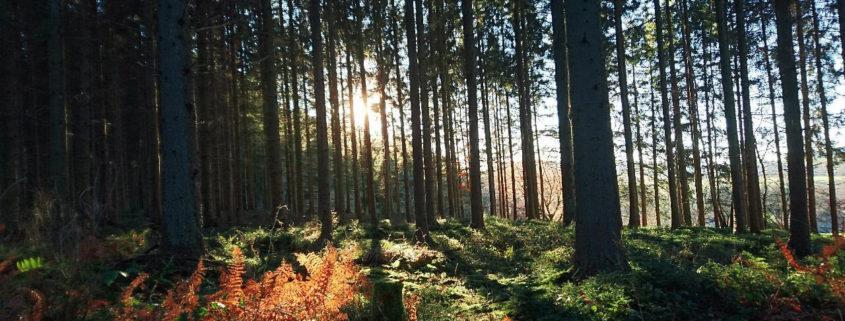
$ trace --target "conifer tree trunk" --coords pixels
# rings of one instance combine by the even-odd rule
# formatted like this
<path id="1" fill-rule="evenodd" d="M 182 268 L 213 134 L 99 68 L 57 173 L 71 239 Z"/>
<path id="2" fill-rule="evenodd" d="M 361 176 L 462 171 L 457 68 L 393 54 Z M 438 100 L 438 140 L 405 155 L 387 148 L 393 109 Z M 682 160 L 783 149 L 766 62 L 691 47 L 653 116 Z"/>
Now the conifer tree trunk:
<path id="1" fill-rule="evenodd" d="M 481 197 L 481 184 L 480 154 L 478 128 L 478 113 L 476 67 L 477 62 L 476 55 L 476 48 L 474 30 L 474 9 L 472 0 L 462 0 L 461 3 L 464 43 L 464 71 L 466 78 L 469 120 L 469 139 L 470 153 L 469 158 L 470 190 L 470 211 L 471 222 L 470 226 L 477 229 L 484 229 L 484 224 L 483 211 Z"/>
<path id="2" fill-rule="evenodd" d="M 672 216 L 672 229 L 677 228 L 683 225 L 687 225 L 691 224 L 691 209 L 689 199 L 689 185 L 687 177 L 686 154 L 683 137 L 682 116 L 680 105 L 680 94 L 678 86 L 678 80 L 674 55 L 675 50 L 674 39 L 674 29 L 672 19 L 672 7 L 668 0 L 666 0 L 666 23 L 667 51 L 669 54 L 669 73 L 671 84 L 672 119 L 674 130 L 674 136 L 676 151 L 676 164 L 678 189 L 673 192 L 678 194 L 678 199 L 681 205 L 679 209 L 680 215 Z"/>
<path id="3" fill-rule="evenodd" d="M 329 180 L 330 175 L 329 160 L 328 132 L 326 119 L 327 115 L 325 103 L 325 77 L 323 67 L 324 59 L 322 33 L 321 5 L 319 0 L 310 0 L 308 9 L 312 44 L 312 57 L 316 120 L 317 160 L 317 170 L 315 174 L 317 182 L 317 213 L 321 223 L 321 240 L 332 240 L 332 217 L 330 208 L 331 200 Z"/>
<path id="4" fill-rule="evenodd" d="M 162 243 L 165 250 L 173 254 L 194 256 L 202 253 L 202 244 L 196 208 L 195 187 L 192 178 L 192 161 L 190 124 L 191 118 L 189 113 L 191 108 L 187 93 L 186 71 L 185 22 L 185 2 L 177 0 L 160 0 L 158 12 L 159 65 L 161 96 L 162 185 Z"/>
<path id="5" fill-rule="evenodd" d="M 774 0 L 776 20 L 777 40 L 777 58 L 783 96 L 784 118 L 787 141 L 787 161 L 790 196 L 790 238 L 788 244 L 796 256 L 803 257 L 810 253 L 810 236 L 806 203 L 807 199 L 806 181 L 803 154 L 800 119 L 801 117 L 797 91 L 798 85 L 796 73 L 792 35 L 792 19 L 790 15 L 790 0 Z"/>
<path id="6" fill-rule="evenodd" d="M 667 94 L 668 90 L 666 82 L 666 60 L 667 50 L 664 44 L 664 32 L 662 12 L 659 0 L 654 0 L 655 20 L 655 28 L 657 44 L 659 88 L 661 99 L 661 106 L 663 118 L 663 130 L 667 169 L 667 176 L 669 188 L 670 208 L 670 216 L 673 222 L 672 227 L 675 228 L 681 225 L 681 209 L 679 209 L 679 195 L 677 185 L 677 179 L 675 173 L 675 156 L 673 151 L 671 123 L 672 119 L 669 110 L 669 100 Z"/>
<path id="7" fill-rule="evenodd" d="M 50 186 L 49 187 L 58 207 L 53 209 L 56 215 L 61 215 L 62 208 L 68 200 L 68 185 L 67 150 L 65 133 L 66 129 L 66 117 L 64 88 L 65 84 L 63 44 L 64 37 L 62 25 L 63 5 L 62 0 L 49 0 L 48 5 L 47 29 L 48 83 L 49 138 L 49 158 L 48 169 Z M 57 216 L 53 219 L 60 220 L 61 216 Z"/>
<path id="8" fill-rule="evenodd" d="M 334 2 L 328 2 L 326 7 L 327 11 L 327 18 L 326 18 L 328 30 L 327 47 L 327 54 L 329 95 L 329 99 L 331 107 L 331 125 L 333 152 L 334 189 L 335 193 L 334 202 L 334 207 L 335 211 L 341 219 L 346 216 L 345 181 L 344 175 L 342 139 L 341 134 L 340 109 L 337 74 L 337 51 L 336 47 L 337 39 L 338 9 Z M 326 173 L 320 173 L 322 176 Z"/>
<path id="9" fill-rule="evenodd" d="M 819 19 L 815 1 L 811 1 L 811 6 L 813 26 L 813 31 L 812 36 L 814 44 L 814 50 L 816 73 L 817 82 L 816 82 L 820 105 L 820 112 L 822 120 L 823 131 L 825 143 L 824 143 L 826 163 L 826 169 L 828 177 L 829 210 L 830 210 L 832 233 L 835 236 L 839 234 L 839 230 L 837 200 L 835 184 L 833 150 L 831 146 L 829 117 L 827 109 L 827 96 L 825 91 L 824 68 L 822 61 L 822 46 L 820 39 Z"/>
<path id="10" fill-rule="evenodd" d="M 658 133 L 656 125 L 657 114 L 654 95 L 653 70 L 653 66 L 650 66 L 649 71 L 649 77 L 650 81 L 649 85 L 650 97 L 650 110 L 651 112 L 650 123 L 652 138 L 652 163 L 653 175 L 652 180 L 653 184 L 654 198 L 655 222 L 657 227 L 661 227 L 660 199 L 659 190 L 658 167 L 657 163 L 658 145 Z"/>
<path id="11" fill-rule="evenodd" d="M 750 231 L 754 233 L 759 233 L 763 227 L 764 223 L 760 200 L 760 191 L 757 162 L 756 140 L 754 136 L 754 128 L 751 109 L 749 72 L 748 71 L 748 48 L 746 31 L 745 26 L 745 15 L 744 4 L 745 0 L 735 0 L 736 23 L 739 52 L 739 68 L 742 92 L 742 107 L 744 127 L 745 146 L 743 156 L 746 174 L 747 204 L 747 215 Z"/>
<path id="12" fill-rule="evenodd" d="M 629 219 L 628 226 L 636 228 L 640 226 L 640 214 L 637 193 L 637 188 L 636 173 L 633 154 L 634 150 L 631 125 L 631 109 L 628 94 L 627 74 L 624 31 L 622 25 L 622 16 L 624 8 L 624 0 L 614 0 L 614 17 L 616 49 L 617 70 L 619 81 L 623 120 L 623 128 L 624 134 L 627 175 L 629 210 Z"/>
<path id="13" fill-rule="evenodd" d="M 425 191 L 425 184 L 422 149 L 422 138 L 421 125 L 419 80 L 416 41 L 417 43 L 414 19 L 414 13 L 413 0 L 405 0 L 404 24 L 405 24 L 409 66 L 408 70 L 410 85 L 411 123 L 412 131 L 412 148 L 414 188 L 414 206 L 416 226 L 415 235 L 416 242 L 428 242 L 429 238 L 428 223 L 425 208 L 426 204 Z"/>
<path id="14" fill-rule="evenodd" d="M 573 221 L 575 211 L 574 184 L 571 129 L 569 93 L 569 71 L 566 40 L 566 22 L 564 16 L 563 0 L 551 0 L 553 35 L 553 44 L 555 67 L 555 75 L 557 110 L 559 126 L 559 140 L 560 148 L 563 202 L 563 222 L 566 226 Z"/>
<path id="15" fill-rule="evenodd" d="M 814 178 L 814 152 L 813 139 L 814 133 L 811 115 L 807 69 L 807 56 L 808 54 L 804 37 L 804 21 L 802 5 L 803 5 L 803 0 L 796 0 L 793 2 L 796 20 L 796 30 L 799 52 L 800 87 L 804 128 L 803 130 L 804 146 L 805 151 L 804 155 L 806 164 L 806 187 L 808 197 L 807 204 L 808 209 L 810 231 L 814 233 L 818 233 L 816 218 L 816 198 Z"/>
<path id="16" fill-rule="evenodd" d="M 374 22 L 377 31 L 376 40 L 377 84 L 380 98 L 379 103 L 379 111 L 381 122 L 381 129 L 383 153 L 382 173 L 383 177 L 383 194 L 382 215 L 389 218 L 392 226 L 397 226 L 402 223 L 399 218 L 393 210 L 392 205 L 391 175 L 392 171 L 390 167 L 391 160 L 390 155 L 390 142 L 388 129 L 389 121 L 387 114 L 386 94 L 386 90 L 388 79 L 388 62 L 382 34 L 385 30 L 384 25 L 385 5 L 386 1 L 377 1 L 374 7 L 376 11 Z"/>
<path id="17" fill-rule="evenodd" d="M 621 244 L 621 222 L 615 164 L 613 153 L 613 139 L 610 120 L 610 110 L 602 40 L 600 2 L 568 0 L 566 4 L 566 17 L 568 24 L 568 43 L 572 66 L 572 100 L 574 164 L 575 168 L 576 197 L 579 201 L 576 210 L 575 263 L 581 273 L 591 275 L 600 271 L 624 270 L 628 268 Z"/>
<path id="18" fill-rule="evenodd" d="M 698 226 L 705 226 L 705 214 L 701 165 L 701 156 L 700 143 L 701 137 L 698 107 L 698 92 L 693 61 L 693 53 L 690 25 L 690 17 L 688 13 L 688 5 L 686 0 L 682 0 L 682 10 L 683 45 L 686 86 L 687 101 L 689 109 L 689 117 L 691 125 L 691 131 L 692 145 L 694 174 L 695 194 Z M 686 222 L 691 225 L 692 222 Z"/>
<path id="19" fill-rule="evenodd" d="M 772 66 L 770 56 L 770 52 L 768 44 L 768 36 L 766 19 L 760 19 L 761 23 L 761 28 L 763 35 L 763 53 L 767 79 L 768 93 L 769 101 L 771 108 L 771 118 L 773 125 L 773 133 L 774 137 L 778 176 L 779 180 L 780 208 L 782 214 L 783 228 L 789 229 L 789 214 L 786 196 L 783 165 L 780 141 L 780 133 L 778 127 L 778 122 L 775 103 L 776 93 L 774 88 L 775 84 L 775 80 L 772 71 Z"/>
<path id="20" fill-rule="evenodd" d="M 260 50 L 261 57 L 268 57 L 261 61 L 261 77 L 263 104 L 263 118 L 266 154 L 266 164 L 270 181 L 271 211 L 275 212 L 283 205 L 282 184 L 282 175 L 279 130 L 279 121 L 277 103 L 277 89 L 275 65 L 275 45 L 273 45 L 273 21 L 270 0 L 261 0 L 261 9 L 262 25 Z"/>
<path id="21" fill-rule="evenodd" d="M 488 88 L 485 79 L 485 75 L 486 69 L 484 69 L 485 63 L 481 63 L 482 69 L 479 74 L 481 87 L 482 99 L 482 112 L 485 141 L 485 148 L 487 171 L 489 203 L 489 215 L 494 216 L 498 215 L 497 207 L 496 186 L 496 176 L 495 163 L 494 163 L 492 142 L 493 138 L 490 126 L 490 108 Z M 483 56 L 484 49 L 482 47 L 481 51 Z"/>
<path id="22" fill-rule="evenodd" d="M 522 13 L 524 4 L 522 0 L 514 0 L 514 7 L 515 11 L 513 25 L 515 42 L 517 95 L 518 97 L 522 157 L 523 177 L 524 184 L 523 189 L 523 198 L 525 206 L 525 214 L 527 219 L 536 219 L 539 212 L 538 210 L 537 189 L 536 164 L 534 152 L 534 139 L 529 98 L 527 91 L 528 84 L 527 75 L 528 64 L 524 47 L 523 30 L 524 19 Z"/>
<path id="23" fill-rule="evenodd" d="M 730 49 L 729 47 L 726 6 L 726 0 L 716 0 L 716 8 L 718 20 L 719 49 L 721 76 L 723 95 L 723 102 L 727 127 L 727 130 L 732 187 L 732 204 L 736 214 L 736 233 L 742 233 L 746 232 L 746 209 L 743 203 L 744 178 L 742 172 L 740 157 L 740 146 L 737 132 L 736 113 L 733 88 L 734 88 L 733 79 L 731 75 Z"/>
<path id="24" fill-rule="evenodd" d="M 640 197 L 641 217 L 641 224 L 643 227 L 648 226 L 647 209 L 647 195 L 645 181 L 645 168 L 643 153 L 643 138 L 641 134 L 641 120 L 642 116 L 639 109 L 639 100 L 638 85 L 635 66 L 632 66 L 632 78 L 634 103 L 633 103 L 636 120 L 636 144 L 639 162 L 638 166 L 639 172 L 639 188 L 638 192 Z"/>

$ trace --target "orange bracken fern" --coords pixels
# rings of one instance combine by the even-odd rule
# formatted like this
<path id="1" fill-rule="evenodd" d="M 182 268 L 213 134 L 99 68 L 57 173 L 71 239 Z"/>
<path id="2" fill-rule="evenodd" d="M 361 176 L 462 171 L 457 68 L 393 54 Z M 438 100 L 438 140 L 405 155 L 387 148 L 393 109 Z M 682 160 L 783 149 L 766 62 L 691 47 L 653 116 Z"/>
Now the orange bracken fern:
<path id="1" fill-rule="evenodd" d="M 148 276 L 144 274 L 133 280 L 121 296 L 122 309 L 117 312 L 118 320 L 176 320 L 182 318 L 193 321 L 202 301 L 205 312 L 200 319 L 209 321 L 225 320 L 290 321 L 308 320 L 321 321 L 346 321 L 349 317 L 341 310 L 357 298 L 365 280 L 359 268 L 354 262 L 354 253 L 351 249 L 340 251 L 329 245 L 322 255 L 312 253 L 297 255 L 297 261 L 306 271 L 302 274 L 296 273 L 290 264 L 284 263 L 275 270 L 267 272 L 258 280 L 244 280 L 244 260 L 242 252 L 236 248 L 232 251 L 233 261 L 221 272 L 218 291 L 202 297 L 198 291 L 204 275 L 204 267 L 201 260 L 189 279 L 179 282 L 177 286 L 167 292 L 163 303 L 154 310 L 136 310 L 132 305 L 132 293 Z"/>
<path id="2" fill-rule="evenodd" d="M 817 284 L 826 284 L 830 286 L 833 293 L 839 300 L 845 303 L 845 277 L 838 277 L 831 275 L 830 258 L 841 250 L 845 250 L 845 239 L 841 236 L 836 236 L 833 243 L 825 246 L 822 250 L 820 256 L 822 262 L 818 266 L 812 267 L 803 266 L 795 259 L 793 254 L 786 244 L 779 240 L 775 240 L 782 254 L 790 265 L 797 271 L 811 274 L 815 277 Z"/>

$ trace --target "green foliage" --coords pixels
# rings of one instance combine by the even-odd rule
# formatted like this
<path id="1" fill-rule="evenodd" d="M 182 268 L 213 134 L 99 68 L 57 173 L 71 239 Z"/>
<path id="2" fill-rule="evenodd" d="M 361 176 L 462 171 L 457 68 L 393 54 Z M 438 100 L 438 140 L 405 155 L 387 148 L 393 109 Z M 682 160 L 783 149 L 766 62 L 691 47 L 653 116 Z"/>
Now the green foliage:
<path id="1" fill-rule="evenodd" d="M 40 269 L 44 267 L 44 263 L 43 258 L 39 257 L 30 257 L 18 261 L 16 264 L 17 269 L 22 273 L 24 273 L 35 270 Z"/>

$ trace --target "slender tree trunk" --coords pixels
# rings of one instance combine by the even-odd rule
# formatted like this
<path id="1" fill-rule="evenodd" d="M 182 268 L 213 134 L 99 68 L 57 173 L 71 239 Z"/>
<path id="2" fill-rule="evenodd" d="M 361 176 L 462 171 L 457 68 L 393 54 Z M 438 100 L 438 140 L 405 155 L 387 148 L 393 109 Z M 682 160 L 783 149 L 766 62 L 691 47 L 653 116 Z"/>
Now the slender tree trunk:
<path id="1" fill-rule="evenodd" d="M 498 215 L 497 209 L 496 186 L 496 175 L 492 144 L 493 136 L 491 135 L 490 120 L 490 107 L 487 84 L 485 80 L 485 75 L 486 69 L 482 68 L 485 66 L 484 62 L 481 62 L 482 69 L 479 76 L 480 77 L 482 105 L 482 113 L 484 130 L 486 162 L 487 172 L 489 203 L 489 215 L 494 216 Z M 484 50 L 480 49 L 483 55 Z"/>
<path id="2" fill-rule="evenodd" d="M 800 0 L 794 0 L 796 22 L 796 30 L 799 52 L 800 87 L 804 128 L 804 137 L 805 151 L 804 155 L 806 164 L 806 181 L 808 198 L 807 203 L 808 210 L 810 231 L 814 233 L 818 233 L 816 218 L 816 198 L 814 178 L 814 152 L 813 139 L 814 133 L 811 115 L 807 69 L 807 54 L 806 43 L 804 37 L 804 20 L 802 6 L 804 1 Z"/>
<path id="3" fill-rule="evenodd" d="M 713 87 L 711 65 L 711 44 L 713 43 L 708 41 L 705 46 L 704 59 L 705 66 L 704 71 L 704 82 L 706 90 L 704 92 L 705 98 L 706 127 L 708 139 L 707 140 L 707 160 L 708 178 L 710 194 L 710 201 L 713 213 L 714 225 L 717 227 L 724 227 L 725 223 L 721 213 L 720 199 L 715 167 L 714 152 L 715 130 L 714 132 L 713 121 L 715 105 L 712 101 L 711 91 Z M 702 42 L 705 39 L 702 30 Z"/>
<path id="4" fill-rule="evenodd" d="M 566 37 L 566 23 L 564 16 L 563 0 L 551 0 L 553 35 L 553 44 L 555 67 L 555 75 L 557 110 L 559 125 L 559 140 L 560 148 L 563 202 L 563 224 L 568 225 L 573 221 L 575 213 L 574 182 L 573 167 L 569 91 L 569 76 Z"/>
<path id="5" fill-rule="evenodd" d="M 400 66 L 399 50 L 398 41 L 399 37 L 396 24 L 391 23 L 395 35 L 393 49 L 394 47 L 394 61 L 396 76 L 396 89 L 398 98 L 397 102 L 400 115 L 401 148 L 402 158 L 402 170 L 405 211 L 405 217 L 410 219 L 411 209 L 411 195 L 410 190 L 409 163 L 407 149 L 407 143 L 405 125 L 405 115 L 404 102 L 402 88 L 405 85 L 401 75 Z"/>
<path id="6" fill-rule="evenodd" d="M 657 166 L 658 140 L 659 134 L 656 125 L 657 114 L 654 95 L 653 70 L 653 66 L 650 66 L 649 73 L 650 85 L 649 83 L 650 97 L 650 108 L 651 112 L 650 123 L 652 138 L 652 161 L 653 177 L 654 203 L 655 219 L 657 227 L 661 227 L 660 199 L 659 190 L 658 165 Z"/>
<path id="7" fill-rule="evenodd" d="M 484 225 L 483 210 L 481 196 L 481 184 L 480 154 L 478 128 L 478 109 L 476 69 L 477 60 L 476 57 L 476 48 L 474 30 L 474 25 L 473 0 L 462 0 L 461 3 L 464 43 L 464 71 L 466 78 L 469 120 L 469 139 L 470 153 L 469 157 L 470 193 L 470 204 L 471 222 L 470 226 L 477 229 L 483 229 Z"/>
<path id="8" fill-rule="evenodd" d="M 670 71 L 672 111 L 675 143 L 676 151 L 676 164 L 678 189 L 672 192 L 679 194 L 679 201 L 682 206 L 679 210 L 681 215 L 672 217 L 672 229 L 677 228 L 683 225 L 687 225 L 691 224 L 691 211 L 689 199 L 689 185 L 687 177 L 686 154 L 683 137 L 682 116 L 680 105 L 680 94 L 678 86 L 678 81 L 674 56 L 675 49 L 674 40 L 674 29 L 672 19 L 672 7 L 668 0 L 666 0 L 666 10 L 667 24 L 666 34 L 668 42 L 667 49 L 670 58 L 668 62 Z"/>
<path id="9" fill-rule="evenodd" d="M 776 94 L 774 87 L 775 81 L 772 71 L 772 66 L 770 56 L 770 52 L 768 44 L 768 36 L 766 19 L 760 19 L 763 36 L 763 54 L 767 78 L 768 93 L 771 110 L 771 118 L 773 125 L 773 133 L 775 145 L 775 150 L 777 162 L 777 168 L 779 181 L 780 203 L 780 207 L 782 215 L 783 225 L 784 229 L 789 229 L 789 215 L 785 188 L 784 175 L 780 138 L 780 133 L 778 127 L 778 123 L 775 104 Z"/>
<path id="10" fill-rule="evenodd" d="M 730 52 L 728 36 L 727 17 L 725 5 L 726 0 L 716 0 L 716 8 L 718 19 L 719 48 L 724 108 L 727 127 L 732 186 L 732 201 L 733 207 L 736 212 L 736 233 L 744 233 L 746 230 L 746 209 L 742 201 L 744 187 L 740 156 L 740 149 L 737 131 L 735 102 L 733 90 L 734 86 L 731 74 Z"/>
<path id="11" fill-rule="evenodd" d="M 777 35 L 777 59 L 779 67 L 783 97 L 785 128 L 787 137 L 787 161 L 790 198 L 790 238 L 788 244 L 796 256 L 803 257 L 810 254 L 810 241 L 807 208 L 806 174 L 804 166 L 800 119 L 800 110 L 797 90 L 798 86 L 796 74 L 792 36 L 792 24 L 789 5 L 790 0 L 774 0 Z"/>
<path id="12" fill-rule="evenodd" d="M 527 89 L 528 85 L 527 74 L 527 61 L 524 45 L 524 41 L 522 32 L 524 20 L 522 13 L 523 8 L 523 0 L 514 0 L 514 7 L 515 11 L 513 25 L 514 29 L 516 64 L 516 85 L 518 94 L 520 130 L 521 136 L 523 177 L 524 185 L 523 198 L 525 205 L 525 213 L 527 219 L 536 219 L 538 214 L 537 185 L 537 180 L 535 167 L 534 142 L 533 127 L 531 117 L 531 109 Z"/>
<path id="13" fill-rule="evenodd" d="M 64 69 L 64 57 L 63 50 L 64 34 L 62 26 L 63 6 L 63 0 L 48 0 L 49 9 L 47 19 L 48 35 L 47 39 L 48 73 L 48 82 L 49 138 L 49 162 L 48 168 L 50 189 L 56 202 L 56 208 L 53 209 L 56 221 L 61 219 L 62 208 L 68 200 L 68 171 L 67 167 L 66 124 Z"/>
<path id="14" fill-rule="evenodd" d="M 663 129 L 667 169 L 667 176 L 669 188 L 670 208 L 670 216 L 673 222 L 672 227 L 676 228 L 682 223 L 680 220 L 682 216 L 679 207 L 677 183 L 675 172 L 675 161 L 672 140 L 672 133 L 670 121 L 672 120 L 669 110 L 669 102 L 667 94 L 668 90 L 666 82 L 666 58 L 667 52 L 664 42 L 664 28 L 662 24 L 663 19 L 659 0 L 654 0 L 655 18 L 655 31 L 656 33 L 659 77 L 659 88 L 661 99 L 661 106 L 663 117 Z"/>
<path id="15" fill-rule="evenodd" d="M 813 26 L 813 31 L 812 36 L 814 44 L 814 51 L 818 94 L 821 109 L 820 112 L 822 119 L 823 131 L 825 142 L 824 146 L 825 150 L 826 167 L 828 178 L 829 210 L 830 210 L 832 233 L 835 236 L 839 234 L 839 229 L 837 201 L 835 182 L 834 169 L 833 150 L 831 146 L 829 116 L 827 110 L 827 98 L 825 90 L 824 69 L 822 62 L 822 46 L 820 39 L 819 19 L 815 1 L 811 1 L 811 6 Z"/>
<path id="16" fill-rule="evenodd" d="M 681 4 L 682 8 L 683 47 L 686 84 L 686 89 L 687 101 L 689 109 L 689 117 L 691 125 L 691 132 L 694 174 L 695 194 L 698 226 L 705 226 L 705 214 L 701 165 L 701 160 L 700 141 L 701 137 L 698 107 L 698 93 L 697 84 L 695 78 L 695 72 L 692 58 L 694 54 L 692 46 L 691 32 L 689 24 L 690 20 L 687 1 L 683 0 Z M 686 222 L 691 225 L 692 222 Z"/>
<path id="17" fill-rule="evenodd" d="M 338 216 L 342 218 L 346 216 L 345 187 L 344 169 L 343 164 L 344 163 L 341 133 L 340 109 L 337 74 L 337 53 L 336 46 L 337 40 L 338 8 L 330 1 L 327 5 L 327 17 L 326 19 L 328 28 L 327 53 L 329 95 L 329 99 L 332 111 L 331 120 L 331 125 L 333 152 L 334 187 L 335 193 L 334 208 Z M 326 173 L 318 173 L 322 176 Z"/>
<path id="18" fill-rule="evenodd" d="M 569 53 L 572 60 L 572 93 L 573 137 L 576 195 L 580 201 L 576 210 L 575 263 L 581 273 L 588 275 L 607 270 L 624 270 L 628 268 L 621 244 L 621 222 L 614 156 L 607 82 L 601 41 L 602 37 L 600 3 L 595 1 L 570 1 L 565 2 L 569 31 L 568 35 Z"/>
<path id="19" fill-rule="evenodd" d="M 315 174 L 317 181 L 317 213 L 321 223 L 321 240 L 331 240 L 333 231 L 331 210 L 330 208 L 331 200 L 329 180 L 330 175 L 329 160 L 328 132 L 326 119 L 327 115 L 325 103 L 325 77 L 323 67 L 324 59 L 321 20 L 321 5 L 319 0 L 309 0 L 309 20 L 311 29 L 313 74 L 315 102 L 316 122 L 317 157 L 317 170 Z"/>
<path id="20" fill-rule="evenodd" d="M 390 167 L 390 142 L 388 129 L 389 121 L 387 114 L 386 93 L 388 78 L 389 59 L 386 55 L 386 51 L 383 44 L 384 40 L 382 34 L 385 29 L 384 26 L 385 2 L 383 1 L 378 1 L 375 6 L 376 13 L 374 21 L 377 32 L 376 38 L 377 72 L 377 83 L 379 94 L 379 110 L 381 122 L 381 129 L 383 153 L 382 176 L 383 174 L 383 194 L 382 215 L 389 218 L 392 226 L 397 226 L 401 224 L 401 221 L 392 208 L 391 189 L 391 175 L 392 171 Z"/>
<path id="21" fill-rule="evenodd" d="M 744 4 L 745 0 L 736 0 L 735 3 L 737 33 L 738 37 L 740 76 L 742 92 L 743 120 L 744 124 L 745 148 L 743 157 L 746 173 L 747 185 L 748 211 L 749 227 L 751 232 L 759 233 L 763 227 L 764 221 L 760 200 L 760 189 L 757 165 L 756 140 L 754 136 L 754 128 L 752 118 L 750 94 L 750 85 L 748 67 L 748 48 L 746 31 L 745 26 L 745 15 Z"/>
<path id="22" fill-rule="evenodd" d="M 415 236 L 416 242 L 429 242 L 428 222 L 425 210 L 426 201 L 425 196 L 425 186 L 422 147 L 422 138 L 420 112 L 420 101 L 419 80 L 416 41 L 417 43 L 414 21 L 414 15 L 413 0 L 405 0 L 404 24 L 405 24 L 409 66 L 411 114 L 412 140 L 413 149 L 412 154 L 414 166 L 413 170 L 414 182 L 414 204 L 416 227 Z"/>
<path id="23" fill-rule="evenodd" d="M 619 81 L 623 120 L 623 126 L 625 146 L 627 183 L 628 184 L 629 218 L 628 226 L 636 228 L 640 226 L 640 214 L 637 193 L 636 173 L 633 154 L 634 150 L 631 125 L 631 109 L 629 99 L 626 62 L 627 58 L 625 51 L 626 46 L 622 24 L 622 18 L 624 7 L 624 0 L 614 0 L 614 17 L 616 49 L 617 70 Z"/>
<path id="24" fill-rule="evenodd" d="M 645 181 L 645 176 L 643 150 L 643 144 L 644 146 L 643 138 L 641 134 L 641 120 L 642 116 L 639 109 L 639 101 L 638 84 L 636 76 L 635 64 L 632 68 L 632 78 L 634 103 L 633 103 L 636 120 L 636 144 L 639 163 L 638 165 L 639 173 L 639 187 L 640 205 L 642 210 L 641 215 L 641 224 L 643 227 L 648 226 L 647 211 L 647 195 Z"/>

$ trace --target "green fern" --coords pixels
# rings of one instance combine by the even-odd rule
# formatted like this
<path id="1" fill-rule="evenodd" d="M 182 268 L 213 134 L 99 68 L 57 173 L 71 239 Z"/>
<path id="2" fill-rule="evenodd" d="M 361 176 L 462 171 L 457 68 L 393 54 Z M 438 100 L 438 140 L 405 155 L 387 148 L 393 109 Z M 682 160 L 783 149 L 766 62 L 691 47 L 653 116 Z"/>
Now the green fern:
<path id="1" fill-rule="evenodd" d="M 34 270 L 39 269 L 44 267 L 44 263 L 42 257 L 32 257 L 24 259 L 16 262 L 16 266 L 19 271 L 23 273 Z"/>

